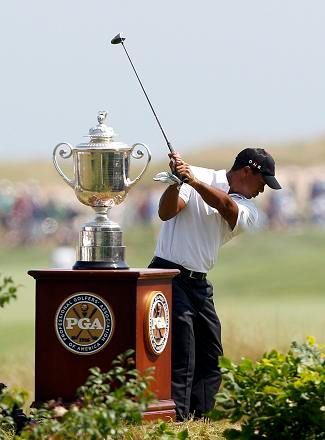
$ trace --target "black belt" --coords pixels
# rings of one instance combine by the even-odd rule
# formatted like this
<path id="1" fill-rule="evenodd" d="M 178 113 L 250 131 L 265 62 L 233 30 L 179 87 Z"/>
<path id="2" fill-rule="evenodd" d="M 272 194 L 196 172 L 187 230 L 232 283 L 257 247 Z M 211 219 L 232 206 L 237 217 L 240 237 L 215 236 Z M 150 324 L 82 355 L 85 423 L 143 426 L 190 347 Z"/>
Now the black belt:
<path id="1" fill-rule="evenodd" d="M 193 271 L 187 269 L 182 266 L 167 260 L 163 259 L 159 257 L 155 257 L 152 259 L 152 263 L 157 264 L 162 268 L 172 268 L 179 269 L 182 275 L 186 276 L 186 277 L 198 280 L 205 280 L 207 276 L 207 274 L 205 273 Z"/>

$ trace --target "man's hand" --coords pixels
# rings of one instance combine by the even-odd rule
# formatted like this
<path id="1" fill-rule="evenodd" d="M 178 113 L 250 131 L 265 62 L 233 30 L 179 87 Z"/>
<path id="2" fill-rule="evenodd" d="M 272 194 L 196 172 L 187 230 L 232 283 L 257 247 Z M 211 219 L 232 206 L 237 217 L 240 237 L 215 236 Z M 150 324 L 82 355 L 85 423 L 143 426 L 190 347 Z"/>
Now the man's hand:
<path id="1" fill-rule="evenodd" d="M 176 172 L 181 178 L 183 182 L 188 184 L 191 185 L 195 181 L 195 177 L 190 167 L 190 165 L 182 161 L 177 161 L 175 166 Z"/>
<path id="2" fill-rule="evenodd" d="M 177 175 L 182 181 L 182 182 L 191 184 L 195 179 L 195 178 L 190 168 L 190 165 L 184 162 L 181 157 L 179 153 L 175 152 L 176 153 L 169 154 L 170 160 L 171 158 L 169 165 L 173 173 Z"/>
<path id="3" fill-rule="evenodd" d="M 177 163 L 181 163 L 182 161 L 180 154 L 177 152 L 173 153 L 168 154 L 168 155 L 170 159 L 169 165 L 172 172 L 173 173 L 175 173 L 176 169 L 176 165 Z"/>

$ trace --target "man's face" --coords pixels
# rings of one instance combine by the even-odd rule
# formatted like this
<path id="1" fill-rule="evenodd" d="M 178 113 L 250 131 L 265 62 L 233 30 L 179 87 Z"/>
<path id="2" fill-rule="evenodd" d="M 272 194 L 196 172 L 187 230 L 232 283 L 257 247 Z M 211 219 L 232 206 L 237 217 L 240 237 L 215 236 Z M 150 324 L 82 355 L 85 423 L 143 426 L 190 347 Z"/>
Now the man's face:
<path id="1" fill-rule="evenodd" d="M 254 173 L 252 169 L 248 166 L 243 168 L 243 173 L 241 185 L 241 194 L 248 198 L 248 199 L 253 198 L 258 196 L 259 194 L 264 192 L 265 182 L 261 173 Z"/>

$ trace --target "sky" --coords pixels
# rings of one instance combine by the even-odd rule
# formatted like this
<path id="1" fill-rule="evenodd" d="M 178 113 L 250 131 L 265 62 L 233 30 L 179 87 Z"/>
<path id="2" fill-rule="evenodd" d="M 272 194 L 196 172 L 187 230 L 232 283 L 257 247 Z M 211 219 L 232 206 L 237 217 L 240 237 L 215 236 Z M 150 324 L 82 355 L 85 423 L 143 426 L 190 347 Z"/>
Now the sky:
<path id="1" fill-rule="evenodd" d="M 98 110 L 108 110 L 108 123 L 119 136 L 115 140 L 130 144 L 143 141 L 151 148 L 153 158 L 159 159 L 169 152 L 121 45 L 111 45 L 110 41 L 119 31 L 126 37 L 125 44 L 167 135 L 175 149 L 182 152 L 208 145 L 236 142 L 254 142 L 264 146 L 268 143 L 325 135 L 325 59 L 324 52 L 325 30 L 325 0 L 208 0 L 199 2 L 192 0 L 126 0 L 122 1 L 86 0 L 11 0 L 2 3 L 0 16 L 1 78 L 0 86 L 1 160 L 51 159 L 54 145 L 65 140 L 75 145 L 84 141 L 89 129 L 95 125 Z"/>

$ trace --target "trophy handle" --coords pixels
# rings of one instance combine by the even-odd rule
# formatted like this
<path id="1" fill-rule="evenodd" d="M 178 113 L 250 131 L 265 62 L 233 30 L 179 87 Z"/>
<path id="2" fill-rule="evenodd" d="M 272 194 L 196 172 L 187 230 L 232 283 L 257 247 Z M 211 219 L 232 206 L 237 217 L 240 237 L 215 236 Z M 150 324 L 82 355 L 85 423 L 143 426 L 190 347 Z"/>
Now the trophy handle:
<path id="1" fill-rule="evenodd" d="M 75 181 L 68 178 L 63 172 L 59 166 L 56 158 L 57 153 L 57 151 L 61 158 L 66 159 L 70 158 L 73 150 L 71 145 L 68 143 L 60 143 L 54 148 L 53 153 L 53 160 L 55 168 L 65 181 L 73 188 L 75 187 Z M 63 147 L 59 152 L 58 151 L 59 147 Z"/>
<path id="2" fill-rule="evenodd" d="M 139 181 L 146 170 L 148 166 L 151 159 L 151 153 L 149 149 L 145 144 L 141 143 L 134 143 L 136 144 L 132 145 L 131 152 L 131 156 L 136 159 L 140 159 L 144 156 L 144 152 L 140 149 L 139 149 L 135 151 L 135 147 L 140 146 L 144 148 L 146 150 L 147 154 L 147 162 L 144 167 L 140 174 L 133 180 L 128 179 L 130 178 L 125 178 L 126 186 L 129 187 L 133 186 L 133 185 Z"/>

